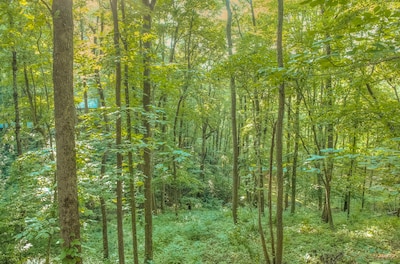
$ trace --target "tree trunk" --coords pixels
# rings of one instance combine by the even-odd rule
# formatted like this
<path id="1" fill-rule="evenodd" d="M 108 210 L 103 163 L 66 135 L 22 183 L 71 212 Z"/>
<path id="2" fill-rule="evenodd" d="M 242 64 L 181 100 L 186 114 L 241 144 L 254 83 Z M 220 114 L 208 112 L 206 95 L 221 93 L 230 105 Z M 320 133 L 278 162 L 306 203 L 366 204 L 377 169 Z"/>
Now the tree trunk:
<path id="1" fill-rule="evenodd" d="M 238 135 L 237 129 L 236 108 L 236 90 L 235 79 L 233 73 L 231 73 L 230 78 L 231 105 L 231 115 L 232 137 L 233 158 L 232 175 L 233 179 L 232 200 L 232 213 L 234 225 L 238 223 L 238 217 L 237 213 L 238 207 L 238 198 L 239 184 L 238 161 L 239 156 Z M 233 56 L 233 48 L 231 32 L 232 22 L 232 13 L 230 5 L 230 0 L 226 0 L 226 8 L 228 13 L 228 17 L 226 29 L 228 48 L 228 52 L 229 56 Z"/>
<path id="2" fill-rule="evenodd" d="M 99 198 L 102 218 L 102 233 L 103 255 L 104 260 L 109 258 L 108 232 L 107 211 L 106 201 L 101 193 Z M 108 135 L 110 133 L 110 129 L 109 122 L 106 110 L 106 106 L 104 92 L 102 85 L 101 80 L 99 69 L 95 69 L 95 80 L 97 85 L 97 89 L 99 97 L 102 110 L 102 115 L 104 123 L 104 129 Z M 106 170 L 108 151 L 111 146 L 108 142 L 106 149 L 103 154 L 102 157 L 100 175 L 100 182 L 103 179 L 106 172 Z M 103 17 L 103 11 L 100 16 L 100 33 L 103 33 L 104 26 Z M 98 44 L 97 42 L 97 38 L 94 39 L 94 45 Z M 92 52 L 96 54 L 95 48 Z"/>
<path id="3" fill-rule="evenodd" d="M 276 252 L 276 264 L 281 264 L 283 260 L 283 197 L 284 193 L 283 186 L 284 188 L 283 161 L 283 135 L 285 104 L 285 87 L 284 80 L 281 80 L 279 87 L 279 94 L 278 105 L 279 103 L 278 113 L 276 133 L 276 156 L 277 178 L 277 191 L 276 220 L 276 231 L 277 235 Z M 284 68 L 283 59 L 283 46 L 282 42 L 283 24 L 283 17 L 284 11 L 283 0 L 278 0 L 278 16 L 277 39 L 277 59 L 279 68 Z"/>
<path id="4" fill-rule="evenodd" d="M 295 214 L 296 204 L 296 196 L 297 174 L 298 152 L 299 147 L 300 135 L 300 113 L 301 93 L 297 90 L 296 99 L 295 111 L 294 130 L 295 136 L 294 141 L 293 162 L 291 180 L 291 214 Z"/>
<path id="5" fill-rule="evenodd" d="M 22 155 L 22 146 L 20 136 L 21 125 L 20 120 L 19 98 L 19 97 L 17 81 L 17 73 L 18 69 L 17 62 L 17 53 L 16 51 L 12 51 L 12 66 L 13 86 L 13 99 L 14 103 L 15 119 L 15 135 L 16 145 L 17 155 L 20 156 Z"/>
<path id="6" fill-rule="evenodd" d="M 104 197 L 100 193 L 100 203 L 102 218 L 102 231 L 103 253 L 103 258 L 108 260 L 109 256 L 108 235 L 107 211 L 106 204 Z M 95 72 L 95 77 L 97 85 L 98 92 L 102 109 L 105 109 L 106 106 L 105 101 L 104 92 L 102 87 L 100 78 L 100 74 L 97 69 Z M 108 154 L 108 150 L 111 146 L 108 143 L 106 149 L 102 156 L 100 175 L 100 182 L 103 179 L 106 172 L 107 158 Z M 104 128 L 107 133 L 111 132 L 110 131 L 107 114 L 105 110 L 101 110 L 104 112 L 102 113 L 104 124 Z"/>
<path id="7" fill-rule="evenodd" d="M 331 209 L 331 201 L 330 197 L 331 193 L 331 183 L 333 175 L 333 159 L 329 156 L 324 165 L 324 175 L 323 182 L 325 186 L 325 201 L 323 213 L 322 218 L 323 221 L 329 224 L 332 229 L 334 229 L 334 226 Z M 327 146 L 328 150 L 333 150 L 334 146 L 334 126 L 332 122 L 333 121 L 329 121 L 326 128 L 327 134 Z M 331 77 L 327 77 L 325 88 L 327 93 L 328 101 L 327 103 L 330 109 L 334 108 L 333 107 L 333 98 L 332 81 Z M 330 55 L 331 53 L 330 45 L 327 43 L 326 50 L 327 55 Z"/>
<path id="8" fill-rule="evenodd" d="M 124 248 L 123 225 L 123 211 L 122 207 L 123 191 L 123 182 L 121 178 L 122 176 L 122 154 L 120 149 L 117 153 L 116 167 L 117 171 L 116 173 L 117 177 L 116 195 L 117 197 L 117 220 L 118 242 L 118 248 L 119 264 L 125 264 Z M 121 68 L 121 53 L 119 41 L 120 36 L 118 18 L 118 0 L 111 0 L 111 8 L 113 16 L 114 34 L 114 45 L 116 58 L 115 61 L 115 76 L 116 74 L 115 86 L 116 106 L 119 112 L 121 110 L 121 83 L 122 79 Z M 116 120 L 116 147 L 118 150 L 121 146 L 122 140 L 122 126 L 121 113 L 119 113 Z"/>
<path id="9" fill-rule="evenodd" d="M 258 229 L 259 231 L 262 248 L 263 253 L 264 257 L 265 263 L 269 264 L 271 263 L 267 247 L 266 242 L 265 236 L 262 223 L 263 208 L 260 206 L 261 202 L 261 199 L 265 198 L 260 194 L 260 193 L 264 191 L 262 188 L 259 188 L 257 198 L 258 196 Z"/>
<path id="10" fill-rule="evenodd" d="M 64 260 L 70 263 L 81 263 L 80 225 L 79 220 L 77 183 L 76 166 L 75 133 L 75 121 L 76 117 L 75 110 L 73 86 L 73 27 L 72 4 L 72 0 L 54 0 L 52 8 L 53 14 L 53 75 L 54 95 L 55 117 L 56 141 L 56 166 L 58 197 L 60 229 L 63 242 L 62 246 L 63 251 L 67 253 Z"/>
<path id="11" fill-rule="evenodd" d="M 143 167 L 143 171 L 145 179 L 144 182 L 144 192 L 145 200 L 144 204 L 145 210 L 145 256 L 144 263 L 153 263 L 153 244 L 152 235 L 153 231 L 152 216 L 153 197 L 152 184 L 152 149 L 150 145 L 152 135 L 150 115 L 151 111 L 152 97 L 151 76 L 150 69 L 151 58 L 150 56 L 152 43 L 150 39 L 148 39 L 143 41 L 142 45 L 143 65 L 143 98 L 142 100 L 144 112 L 147 113 L 143 118 L 143 125 L 145 129 L 144 141 L 146 144 L 143 155 L 144 162 Z M 144 35 L 150 34 L 152 23 L 152 18 L 151 11 L 153 10 L 156 0 L 151 1 L 149 0 L 142 0 L 143 5 L 147 8 L 143 16 L 143 22 L 142 31 Z"/>
<path id="12" fill-rule="evenodd" d="M 133 155 L 132 151 L 128 151 L 128 159 L 129 179 L 130 177 L 129 184 L 130 199 L 131 213 L 131 224 L 132 232 L 131 230 L 133 256 L 134 264 L 139 264 L 138 252 L 137 229 L 136 224 L 137 220 L 136 211 L 136 196 L 135 179 L 133 163 Z M 132 121 L 130 107 L 131 107 L 130 100 L 129 77 L 129 68 L 127 62 L 125 62 L 124 69 L 124 84 L 125 98 L 126 118 L 126 138 L 127 142 L 132 143 Z M 123 22 L 126 23 L 125 0 L 121 0 L 121 10 Z M 123 38 L 124 50 L 127 54 L 129 52 L 129 48 L 127 40 Z M 127 26 L 125 23 L 125 28 Z M 125 35 L 127 33 L 124 31 Z"/>
<path id="13" fill-rule="evenodd" d="M 203 117 L 202 120 L 202 128 L 201 145 L 200 164 L 200 178 L 203 182 L 204 184 L 205 180 L 205 164 L 207 156 L 207 150 L 206 145 L 207 137 L 208 119 Z"/>
<path id="14" fill-rule="evenodd" d="M 271 139 L 271 143 L 269 157 L 269 169 L 268 190 L 268 211 L 269 223 L 270 239 L 272 258 L 272 262 L 275 264 L 276 254 L 275 248 L 275 244 L 273 224 L 272 200 L 272 188 L 273 170 L 274 150 L 275 146 L 276 124 L 277 123 L 274 123 L 272 131 Z"/>
<path id="15" fill-rule="evenodd" d="M 290 164 L 291 162 L 291 157 L 289 154 L 291 153 L 292 135 L 293 131 L 291 121 L 292 123 L 292 100 L 291 96 L 288 97 L 287 108 L 287 121 L 286 142 L 286 164 Z M 285 191 L 284 198 L 284 210 L 286 210 L 289 206 L 289 193 L 291 189 L 291 167 L 287 165 L 287 168 L 284 174 L 284 187 Z"/>

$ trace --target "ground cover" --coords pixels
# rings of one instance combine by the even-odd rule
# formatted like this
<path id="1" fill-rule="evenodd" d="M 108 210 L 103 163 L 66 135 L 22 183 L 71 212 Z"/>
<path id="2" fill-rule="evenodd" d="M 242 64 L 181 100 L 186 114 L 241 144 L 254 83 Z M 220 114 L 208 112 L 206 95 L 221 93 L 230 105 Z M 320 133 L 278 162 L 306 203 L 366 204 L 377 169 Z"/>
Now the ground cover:
<path id="1" fill-rule="evenodd" d="M 336 229 L 332 230 L 319 220 L 319 212 L 307 209 L 301 209 L 296 215 L 285 214 L 285 246 L 284 257 L 285 263 L 291 264 L 302 263 L 362 263 L 370 264 L 383 263 L 400 263 L 400 218 L 382 214 L 358 213 L 347 218 L 346 214 L 335 213 L 335 223 Z M 197 209 L 189 211 L 181 211 L 177 218 L 172 211 L 154 216 L 154 263 L 171 264 L 195 264 L 232 263 L 242 264 L 263 263 L 262 255 L 258 232 L 256 209 L 240 209 L 240 222 L 236 227 L 232 222 L 230 210 L 225 208 L 211 210 L 203 209 Z M 84 227 L 84 254 L 86 258 L 86 263 L 105 263 L 101 258 L 101 232 L 99 223 L 93 223 Z M 115 224 L 112 220 L 109 227 L 110 233 L 110 249 L 112 253 L 109 263 L 117 263 L 115 229 Z M 129 219 L 126 219 L 126 251 L 127 263 L 132 263 L 130 247 L 131 243 L 129 236 Z M 143 253 L 142 227 L 139 222 L 139 250 Z M 264 218 L 265 231 L 268 223 Z"/>

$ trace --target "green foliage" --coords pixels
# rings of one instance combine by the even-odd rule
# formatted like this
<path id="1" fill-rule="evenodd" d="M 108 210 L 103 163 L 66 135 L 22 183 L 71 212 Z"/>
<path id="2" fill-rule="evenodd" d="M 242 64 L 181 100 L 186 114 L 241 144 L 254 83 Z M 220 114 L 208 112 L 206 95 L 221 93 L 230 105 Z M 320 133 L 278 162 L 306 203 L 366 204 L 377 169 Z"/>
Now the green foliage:
<path id="1" fill-rule="evenodd" d="M 55 216 L 53 202 L 54 163 L 51 158 L 51 151 L 47 149 L 40 150 L 26 153 L 13 162 L 9 177 L 2 180 L 2 193 L 0 201 L 1 208 L 5 210 L 1 214 L 4 219 L 6 226 L 0 225 L 0 229 L 2 233 L 3 244 L 8 246 L 1 249 L 2 254 L 9 257 L 19 255 L 20 259 L 30 255 L 44 256 L 47 248 L 53 244 L 48 244 L 58 232 L 58 224 Z"/>
<path id="2" fill-rule="evenodd" d="M 79 240 L 76 240 L 72 241 L 69 247 L 62 247 L 61 253 L 59 257 L 59 260 L 60 258 L 62 264 L 72 264 L 76 263 L 81 260 L 81 256 L 78 250 L 78 245 L 79 247 L 81 243 Z M 63 244 L 62 240 L 60 243 Z"/>

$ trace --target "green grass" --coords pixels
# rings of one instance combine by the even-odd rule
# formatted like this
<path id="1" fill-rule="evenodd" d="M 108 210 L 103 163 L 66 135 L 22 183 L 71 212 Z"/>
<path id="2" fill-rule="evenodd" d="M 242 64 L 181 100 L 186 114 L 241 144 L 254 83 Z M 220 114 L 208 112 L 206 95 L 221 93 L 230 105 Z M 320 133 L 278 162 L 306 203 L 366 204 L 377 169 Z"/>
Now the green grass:
<path id="1" fill-rule="evenodd" d="M 400 263 L 400 219 L 386 215 L 376 216 L 365 213 L 359 213 L 347 219 L 345 214 L 336 213 L 334 217 L 336 229 L 332 230 L 319 220 L 319 212 L 303 209 L 293 216 L 286 212 L 284 218 L 285 223 L 284 258 L 286 264 L 302 263 Z M 250 210 L 242 208 L 240 212 L 240 222 L 237 226 L 233 225 L 229 209 L 181 211 L 177 219 L 172 212 L 154 216 L 154 262 L 164 264 L 184 264 L 241 263 L 246 264 L 263 263 L 263 259 L 258 231 L 256 210 Z M 86 226 L 83 230 L 85 263 L 105 263 L 101 258 L 101 236 L 100 223 L 96 222 Z M 110 258 L 109 263 L 117 263 L 116 227 L 113 220 L 109 224 L 110 240 Z M 132 263 L 132 257 L 129 219 L 125 221 L 126 263 Z M 139 256 L 143 258 L 144 247 L 143 242 L 144 238 L 143 225 L 138 224 Z M 264 218 L 264 229 L 267 230 L 267 222 Z"/>

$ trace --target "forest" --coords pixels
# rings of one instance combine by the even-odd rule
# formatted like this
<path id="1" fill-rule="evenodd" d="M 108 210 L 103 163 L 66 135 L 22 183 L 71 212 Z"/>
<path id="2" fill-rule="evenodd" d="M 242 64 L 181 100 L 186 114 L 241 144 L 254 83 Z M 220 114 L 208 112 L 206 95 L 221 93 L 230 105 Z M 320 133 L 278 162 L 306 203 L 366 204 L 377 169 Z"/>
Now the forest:
<path id="1" fill-rule="evenodd" d="M 108 0 L 0 0 L 0 256 L 0 264 L 100 263 L 221 264 L 363 263 L 370 264 L 400 263 L 400 1 L 383 0 Z"/>

